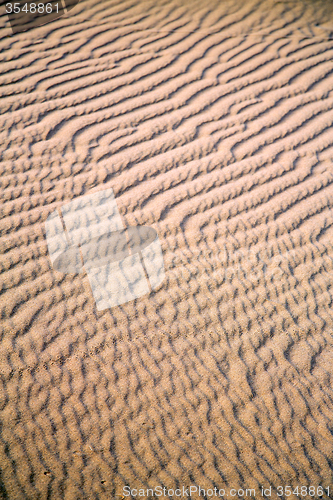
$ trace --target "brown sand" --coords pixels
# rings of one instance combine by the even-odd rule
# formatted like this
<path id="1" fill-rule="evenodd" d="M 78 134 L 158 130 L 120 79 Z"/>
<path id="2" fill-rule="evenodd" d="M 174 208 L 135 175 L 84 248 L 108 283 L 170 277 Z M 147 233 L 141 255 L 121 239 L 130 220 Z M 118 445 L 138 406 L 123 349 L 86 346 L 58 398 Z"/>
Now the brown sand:
<path id="1" fill-rule="evenodd" d="M 133 488 L 199 486 L 206 488 L 229 488 L 255 488 L 259 499 L 262 486 L 273 486 L 271 499 L 276 499 L 278 485 L 333 487 L 332 303 L 333 299 L 333 129 L 333 1 L 204 1 L 200 0 L 108 1 L 87 0 L 77 5 L 67 17 L 10 38 L 6 17 L 2 14 L 1 65 L 1 281 L 0 498 L 14 500 L 122 499 L 124 484 Z M 44 224 L 49 214 L 70 199 L 111 187 L 126 225 L 146 224 L 155 228 L 163 246 L 166 280 L 156 293 L 98 313 L 86 275 L 65 275 L 52 269 L 47 249 Z"/>

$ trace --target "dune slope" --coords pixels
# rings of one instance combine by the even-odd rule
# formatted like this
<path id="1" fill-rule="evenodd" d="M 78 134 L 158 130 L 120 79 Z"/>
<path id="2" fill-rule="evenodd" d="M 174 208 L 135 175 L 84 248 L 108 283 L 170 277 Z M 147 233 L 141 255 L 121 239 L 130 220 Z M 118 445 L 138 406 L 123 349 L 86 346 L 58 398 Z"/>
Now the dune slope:
<path id="1" fill-rule="evenodd" d="M 80 2 L 67 16 L 35 29 L 9 37 L 8 21 L 2 11 L 0 97 L 1 266 L 0 397 L 0 497 L 7 499 L 107 499 L 124 497 L 123 487 L 140 488 L 196 486 L 226 489 L 254 488 L 258 499 L 262 488 L 272 486 L 272 499 L 277 499 L 279 485 L 332 487 L 333 433 L 332 421 L 333 179 L 333 2 L 312 1 L 224 1 L 173 0 L 107 1 L 88 0 Z M 167 279 L 150 295 L 98 312 L 86 274 L 64 274 L 52 268 L 45 236 L 45 221 L 51 213 L 77 197 L 112 187 L 125 226 L 148 225 L 156 230 L 162 246 Z"/>

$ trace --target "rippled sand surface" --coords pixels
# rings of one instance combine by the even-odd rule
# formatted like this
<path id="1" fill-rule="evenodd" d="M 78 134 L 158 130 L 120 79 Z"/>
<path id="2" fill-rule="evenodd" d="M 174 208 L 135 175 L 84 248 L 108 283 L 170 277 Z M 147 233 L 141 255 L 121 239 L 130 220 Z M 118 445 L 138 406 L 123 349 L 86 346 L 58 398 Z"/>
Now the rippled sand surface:
<path id="1" fill-rule="evenodd" d="M 261 487 L 272 486 L 272 499 L 278 499 L 276 488 L 281 485 L 333 487 L 332 305 L 333 301 L 333 5 L 332 1 L 219 1 L 209 0 L 105 1 L 81 1 L 66 17 L 12 37 L 1 6 L 0 147 L 1 216 L 0 457 L 0 498 L 12 500 L 100 500 L 124 498 L 123 485 L 138 488 L 197 486 L 204 488 L 255 488 L 259 499 Z M 112 188 L 125 226 L 147 225 L 155 229 L 162 245 L 166 276 L 162 285 L 150 295 L 98 312 L 86 274 L 64 274 L 52 268 L 45 237 L 45 221 L 51 213 L 77 197 Z"/>

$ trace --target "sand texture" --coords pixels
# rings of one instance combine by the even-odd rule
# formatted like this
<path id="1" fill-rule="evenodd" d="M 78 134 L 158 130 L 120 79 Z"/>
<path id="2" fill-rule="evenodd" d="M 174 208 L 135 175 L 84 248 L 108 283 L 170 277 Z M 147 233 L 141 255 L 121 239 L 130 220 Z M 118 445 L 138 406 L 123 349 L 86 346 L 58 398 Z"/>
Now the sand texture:
<path id="1" fill-rule="evenodd" d="M 63 18 L 9 38 L 8 20 L 0 6 L 0 167 L 1 171 L 0 280 L 0 498 L 6 500 L 123 500 L 123 485 L 135 488 L 198 486 L 205 488 L 255 488 L 259 499 L 261 487 L 272 486 L 272 500 L 296 497 L 276 494 L 279 485 L 332 487 L 333 452 L 333 312 L 333 1 L 147 0 L 110 1 L 84 0 Z M 50 214 L 75 198 L 112 188 L 124 226 L 146 225 L 156 230 L 162 247 L 166 277 L 162 285 L 150 294 L 103 311 L 97 309 L 86 274 L 67 274 L 53 269 L 46 242 L 45 222 Z"/>

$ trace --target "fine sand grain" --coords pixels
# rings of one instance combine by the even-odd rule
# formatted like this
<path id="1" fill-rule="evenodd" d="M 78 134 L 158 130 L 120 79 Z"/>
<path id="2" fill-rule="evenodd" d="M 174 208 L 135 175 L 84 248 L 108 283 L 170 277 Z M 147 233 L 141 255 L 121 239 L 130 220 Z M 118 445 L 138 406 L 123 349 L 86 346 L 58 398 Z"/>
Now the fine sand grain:
<path id="1" fill-rule="evenodd" d="M 0 6 L 0 93 L 1 249 L 0 414 L 0 498 L 6 500 L 107 500 L 124 498 L 123 487 L 140 488 L 196 486 L 225 489 L 256 488 L 256 498 L 261 498 L 261 487 L 272 487 L 272 500 L 288 497 L 276 495 L 278 485 L 333 487 L 332 473 L 333 455 L 333 313 L 333 1 L 147 0 L 109 1 L 89 0 L 80 2 L 67 16 L 35 29 L 11 36 L 4 8 Z M 125 226 L 148 225 L 157 231 L 163 250 L 166 278 L 162 286 L 148 296 L 98 312 L 86 274 L 63 274 L 52 268 L 45 237 L 45 221 L 52 212 L 73 199 L 112 187 Z"/>

